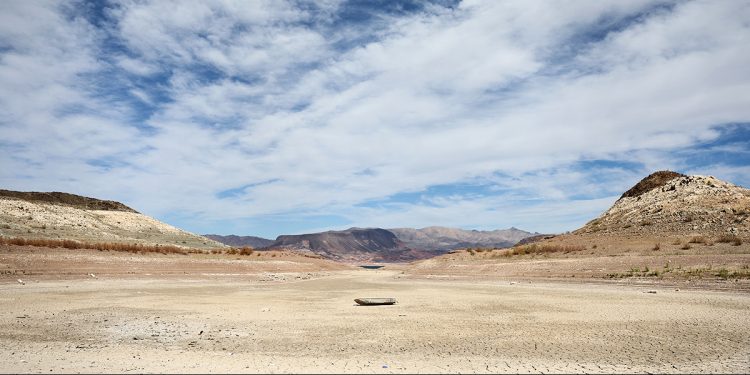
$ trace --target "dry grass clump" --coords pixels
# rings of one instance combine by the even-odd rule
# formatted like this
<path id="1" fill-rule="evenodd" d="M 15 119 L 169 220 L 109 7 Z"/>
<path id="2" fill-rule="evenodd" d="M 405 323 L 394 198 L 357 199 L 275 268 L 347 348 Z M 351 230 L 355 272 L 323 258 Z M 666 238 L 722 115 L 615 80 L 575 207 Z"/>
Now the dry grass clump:
<path id="1" fill-rule="evenodd" d="M 722 243 L 730 243 L 734 246 L 738 246 L 742 245 L 742 240 L 738 237 L 735 235 L 729 234 L 725 234 L 720 236 L 717 240 L 717 242 Z"/>
<path id="2" fill-rule="evenodd" d="M 65 239 L 60 240 L 50 239 L 38 239 L 8 238 L 0 237 L 0 245 L 32 246 L 52 248 L 81 249 L 91 249 L 103 251 L 112 251 L 138 253 L 148 253 L 177 254 L 186 255 L 190 253 L 201 253 L 202 251 L 194 249 L 188 249 L 180 247 L 168 245 L 151 245 L 105 242 L 107 243 L 86 243 L 78 241 Z"/>
<path id="3" fill-rule="evenodd" d="M 557 253 L 560 252 L 567 253 L 587 250 L 586 247 L 581 245 L 569 245 L 547 244 L 532 244 L 528 245 L 517 246 L 508 250 L 502 254 L 507 257 L 516 255 Z"/>
<path id="4" fill-rule="evenodd" d="M 704 236 L 693 236 L 689 241 L 689 243 L 700 244 L 706 244 L 710 241 Z"/>

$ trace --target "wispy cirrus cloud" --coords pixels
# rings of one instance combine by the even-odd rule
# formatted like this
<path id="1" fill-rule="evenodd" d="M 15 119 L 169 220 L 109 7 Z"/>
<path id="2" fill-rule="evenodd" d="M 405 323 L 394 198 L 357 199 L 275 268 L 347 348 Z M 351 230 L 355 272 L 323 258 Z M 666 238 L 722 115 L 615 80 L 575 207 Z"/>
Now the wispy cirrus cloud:
<path id="1" fill-rule="evenodd" d="M 749 107 L 744 95 L 750 88 L 750 54 L 748 50 L 750 5 L 740 1 L 714 2 L 691 1 L 569 2 L 552 7 L 526 2 L 477 1 L 428 3 L 394 2 L 383 5 L 344 1 L 316 2 L 99 2 L 78 4 L 10 1 L 0 5 L 0 110 L 9 115 L 0 123 L 1 183 L 15 189 L 62 190 L 122 200 L 145 212 L 198 232 L 246 233 L 270 236 L 327 227 L 448 225 L 488 229 L 512 225 L 538 231 L 571 230 L 602 211 L 627 187 L 655 169 L 708 172 L 749 185 L 741 171 L 747 166 Z"/>

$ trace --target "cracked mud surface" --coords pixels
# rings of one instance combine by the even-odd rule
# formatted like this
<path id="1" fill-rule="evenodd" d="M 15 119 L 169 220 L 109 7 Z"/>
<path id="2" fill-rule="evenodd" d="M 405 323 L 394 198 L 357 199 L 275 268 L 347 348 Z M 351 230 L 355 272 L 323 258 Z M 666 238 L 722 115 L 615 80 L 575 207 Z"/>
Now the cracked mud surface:
<path id="1" fill-rule="evenodd" d="M 750 319 L 750 294 L 739 291 L 725 292 L 654 287 L 655 295 L 635 286 L 468 280 L 419 280 L 400 278 L 398 270 L 334 270 L 311 277 L 275 279 L 267 275 L 256 278 L 145 277 L 137 280 L 102 276 L 95 279 L 47 280 L 21 285 L 6 279 L 0 285 L 0 367 L 8 372 L 263 372 L 351 372 L 382 373 L 485 372 L 664 373 L 747 373 L 750 369 Z M 352 300 L 359 297 L 396 297 L 400 303 L 393 306 L 359 307 Z"/>

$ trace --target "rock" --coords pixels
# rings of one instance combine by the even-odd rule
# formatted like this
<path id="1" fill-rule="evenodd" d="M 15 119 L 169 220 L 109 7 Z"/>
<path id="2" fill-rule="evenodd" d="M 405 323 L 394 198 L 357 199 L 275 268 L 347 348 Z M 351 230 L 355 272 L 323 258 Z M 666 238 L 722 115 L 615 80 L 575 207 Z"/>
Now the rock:
<path id="1" fill-rule="evenodd" d="M 658 292 L 655 290 L 649 290 L 644 293 L 655 294 Z"/>
<path id="2" fill-rule="evenodd" d="M 25 285 L 25 282 L 20 279 L 17 279 L 17 282 L 22 285 Z"/>

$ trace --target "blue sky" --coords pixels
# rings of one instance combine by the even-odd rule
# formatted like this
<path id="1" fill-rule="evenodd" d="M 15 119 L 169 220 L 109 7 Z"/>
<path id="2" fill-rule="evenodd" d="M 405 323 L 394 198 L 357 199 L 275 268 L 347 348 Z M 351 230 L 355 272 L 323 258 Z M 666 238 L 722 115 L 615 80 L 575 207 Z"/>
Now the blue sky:
<path id="1" fill-rule="evenodd" d="M 689 174 L 708 174 L 750 187 L 750 2 L 742 1 L 576 1 L 549 3 L 522 1 L 178 1 L 9 1 L 0 4 L 0 188 L 30 191 L 62 191 L 124 202 L 144 213 L 193 232 L 266 236 L 355 227 L 418 227 L 441 225 L 475 229 L 518 228 L 542 232 L 572 231 L 608 208 L 624 191 L 652 171 L 670 169 Z"/>

